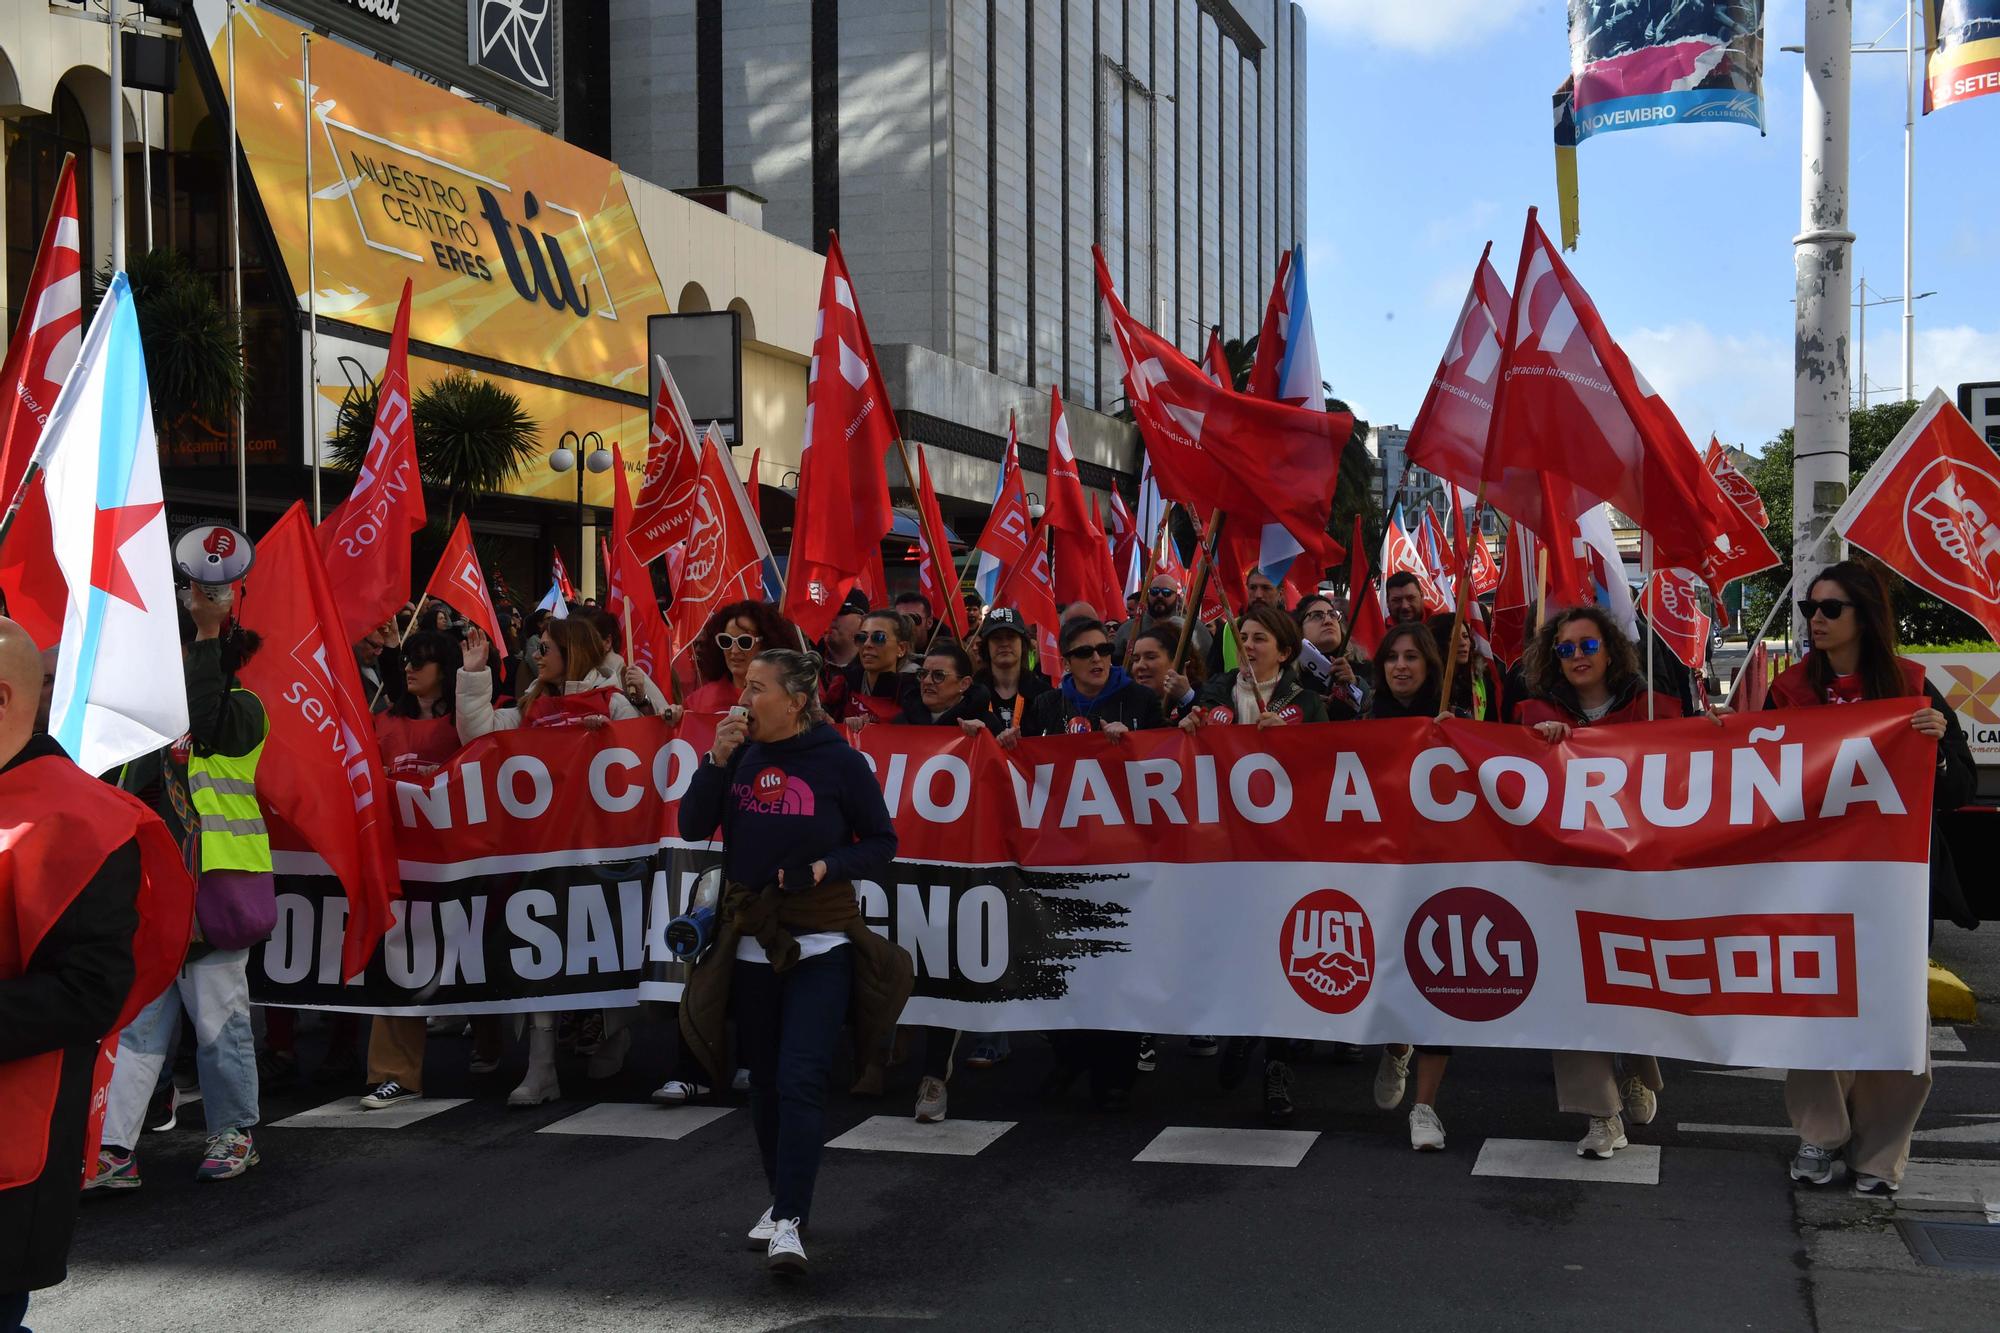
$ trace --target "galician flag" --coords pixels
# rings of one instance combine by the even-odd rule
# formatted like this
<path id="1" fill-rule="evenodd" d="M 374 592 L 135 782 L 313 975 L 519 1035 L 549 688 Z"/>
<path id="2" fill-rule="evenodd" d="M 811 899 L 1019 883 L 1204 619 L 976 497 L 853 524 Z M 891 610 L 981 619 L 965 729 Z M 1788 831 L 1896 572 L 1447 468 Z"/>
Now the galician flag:
<path id="1" fill-rule="evenodd" d="M 119 272 L 92 320 L 77 363 L 57 399 L 39 449 L 56 560 L 71 591 L 61 633 L 60 663 L 54 684 L 50 733 L 85 771 L 100 775 L 172 742 L 188 731 L 188 711 L 182 672 L 158 453 L 139 331 L 128 279 Z"/>

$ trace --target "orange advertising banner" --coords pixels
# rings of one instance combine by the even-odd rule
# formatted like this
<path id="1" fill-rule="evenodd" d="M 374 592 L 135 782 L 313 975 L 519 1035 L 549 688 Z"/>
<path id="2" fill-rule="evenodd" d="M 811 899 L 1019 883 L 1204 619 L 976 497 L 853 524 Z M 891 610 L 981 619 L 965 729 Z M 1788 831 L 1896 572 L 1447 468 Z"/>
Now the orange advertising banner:
<path id="1" fill-rule="evenodd" d="M 414 281 L 411 339 L 643 396 L 647 388 L 647 317 L 668 309 L 622 178 L 615 164 L 325 39 L 312 42 L 310 126 L 304 109 L 301 28 L 264 10 L 235 10 L 235 89 L 242 146 L 302 310 L 306 307 L 308 198 L 315 232 L 313 277 L 318 315 L 388 332 L 405 278 Z M 228 70 L 225 32 L 211 46 L 218 71 Z"/>

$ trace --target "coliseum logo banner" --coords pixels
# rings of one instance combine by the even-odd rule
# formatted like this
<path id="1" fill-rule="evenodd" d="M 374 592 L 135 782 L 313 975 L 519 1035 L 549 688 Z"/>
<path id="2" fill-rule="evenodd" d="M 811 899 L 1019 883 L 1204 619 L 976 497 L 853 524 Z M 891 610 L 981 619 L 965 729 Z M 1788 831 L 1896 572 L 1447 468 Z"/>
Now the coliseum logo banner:
<path id="1" fill-rule="evenodd" d="M 1904 702 L 1591 730 L 1552 747 L 1519 727 L 1406 721 L 1043 738 L 1012 751 L 956 731 L 870 726 L 859 735 L 900 834 L 900 860 L 855 888 L 865 922 L 912 954 L 919 982 L 905 1021 L 990 1031 L 1090 1028 L 1639 1052 L 1736 1065 L 1920 1069 L 1925 1059 L 1927 884 L 1933 745 L 1910 728 Z M 395 810 L 405 895 L 384 945 L 358 978 L 339 976 L 344 897 L 311 852 L 280 852 L 280 926 L 253 958 L 253 996 L 261 1002 L 382 1012 L 505 1012 L 677 999 L 683 975 L 665 948 L 665 929 L 720 848 L 679 839 L 676 808 L 715 724 L 696 717 L 675 730 L 648 718 L 604 730 L 515 731 L 482 738 L 425 783 L 396 783 Z M 770 800 L 802 800 L 773 769 L 740 776 Z"/>

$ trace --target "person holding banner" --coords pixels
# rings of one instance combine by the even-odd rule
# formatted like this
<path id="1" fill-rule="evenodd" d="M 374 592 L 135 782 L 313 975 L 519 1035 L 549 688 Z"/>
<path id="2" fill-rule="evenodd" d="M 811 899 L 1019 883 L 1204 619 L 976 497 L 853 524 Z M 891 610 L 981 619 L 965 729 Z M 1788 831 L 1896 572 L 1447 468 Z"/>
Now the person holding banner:
<path id="1" fill-rule="evenodd" d="M 871 718 L 889 720 L 920 701 L 920 692 L 914 672 L 908 669 L 914 630 L 906 617 L 892 610 L 874 610 L 865 617 L 855 640 L 858 655 L 841 674 L 842 688 L 836 691 L 836 719 L 858 729 Z"/>
<path id="2" fill-rule="evenodd" d="M 1437 719 L 1443 710 L 1440 704 L 1443 667 L 1435 639 L 1420 619 L 1408 619 L 1392 624 L 1384 635 L 1373 660 L 1376 688 L 1368 716 L 1372 719 L 1399 718 Z M 1419 1151 L 1443 1151 L 1446 1137 L 1435 1107 L 1452 1048 L 1448 1046 L 1418 1046 L 1414 1051 L 1417 1066 L 1416 1097 L 1408 1118 L 1411 1147 Z M 1413 1052 L 1409 1044 L 1386 1044 L 1372 1087 L 1376 1105 L 1385 1112 L 1399 1107 L 1405 1094 Z M 1449 715 L 1465 718 L 1467 712 L 1454 705 Z"/>
<path id="3" fill-rule="evenodd" d="M 1303 640 L 1293 617 L 1267 598 L 1248 604 L 1234 625 L 1240 669 L 1208 680 L 1200 692 L 1197 703 L 1178 724 L 1191 736 L 1205 725 L 1248 725 L 1263 729 L 1280 725 L 1328 722 L 1325 701 L 1299 678 L 1296 663 Z M 1292 1062 L 1302 1045 L 1290 1039 L 1264 1038 L 1264 1109 L 1267 1123 L 1281 1128 L 1294 1118 Z M 1225 1089 L 1234 1087 L 1244 1074 L 1257 1038 L 1236 1037 L 1229 1040 L 1218 1069 L 1218 1081 Z"/>
<path id="4" fill-rule="evenodd" d="M 716 945 L 696 962 L 678 1016 L 683 1041 L 719 1081 L 732 1067 L 723 1057 L 725 1017 L 734 1012 L 741 1058 L 751 1071 L 751 1113 L 772 1202 L 748 1233 L 777 1273 L 802 1273 L 808 1264 L 800 1233 L 809 1220 L 824 1135 L 824 1106 L 839 1032 L 851 1009 L 858 1049 L 878 1050 L 899 1019 L 914 982 L 910 955 L 863 925 L 853 880 L 881 873 L 895 857 L 898 837 L 868 760 L 841 737 L 818 703 L 818 657 L 793 650 L 769 649 L 752 660 L 740 708 L 722 721 L 679 806 L 679 832 L 684 841 L 702 842 L 721 832 L 726 889 L 718 909 Z"/>
<path id="5" fill-rule="evenodd" d="M 1773 681 L 1766 709 L 1814 707 L 1905 697 L 1917 702 L 1910 721 L 1918 732 L 1938 742 L 1930 868 L 1932 910 L 1970 928 L 1978 924 L 1966 906 L 1946 843 L 1936 827 L 1936 812 L 1954 809 L 1970 800 L 1975 784 L 1969 748 L 1955 715 L 1927 680 L 1921 664 L 1897 655 L 1895 621 L 1886 587 L 1874 570 L 1847 560 L 1822 569 L 1798 605 L 1808 623 L 1812 651 Z M 1832 1179 L 1834 1154 L 1843 1150 L 1855 1194 L 1886 1197 L 1899 1190 L 1914 1130 L 1933 1083 L 1927 1057 L 1924 1072 L 1789 1070 L 1785 1086 L 1786 1108 L 1801 1141 L 1790 1166 L 1791 1179 L 1818 1186 Z"/>
<path id="6" fill-rule="evenodd" d="M 985 665 L 975 678 L 990 694 L 994 713 L 1002 720 L 1002 730 L 1020 728 L 1033 701 L 1054 689 L 1044 675 L 1027 665 L 1028 628 L 1019 611 L 1009 606 L 992 609 L 982 622 L 975 639 L 982 647 Z"/>
<path id="7" fill-rule="evenodd" d="M 374 715 L 375 736 L 389 777 L 424 784 L 460 750 L 455 713 L 455 680 L 464 660 L 458 639 L 450 633 L 422 630 L 412 634 L 403 644 L 404 691 L 387 712 Z M 427 1021 L 423 1016 L 377 1015 L 372 1020 L 367 1050 L 367 1082 L 372 1090 L 360 1099 L 361 1108 L 375 1110 L 422 1098 Z M 489 1074 L 499 1069 L 499 1022 L 492 1016 L 472 1019 L 475 1041 L 471 1073 Z"/>
<path id="8" fill-rule="evenodd" d="M 671 724 L 677 724 L 682 711 L 670 703 L 658 685 L 637 666 L 629 663 L 619 650 L 623 634 L 619 618 L 599 606 L 578 612 L 590 622 L 607 645 L 606 655 L 599 664 L 600 672 L 618 681 L 627 699 L 641 715 L 663 717 Z"/>
<path id="9" fill-rule="evenodd" d="M 1317 591 L 1304 596 L 1293 610 L 1302 638 L 1328 661 L 1327 703 L 1330 720 L 1348 720 L 1365 714 L 1370 700 L 1367 658 L 1346 633 L 1340 611 L 1330 596 Z"/>
<path id="10" fill-rule="evenodd" d="M 1576 728 L 1681 718 L 1683 711 L 1678 701 L 1649 689 L 1635 648 L 1607 613 L 1594 605 L 1567 609 L 1547 622 L 1529 645 L 1523 660 L 1531 695 L 1519 708 L 1519 721 L 1551 744 L 1562 743 Z M 1655 1056 L 1563 1050 L 1552 1054 L 1560 1110 L 1587 1117 L 1586 1134 L 1576 1147 L 1577 1155 L 1604 1160 L 1628 1145 L 1626 1126 L 1650 1124 L 1657 1112 L 1657 1094 L 1664 1088 L 1659 1063 Z"/>

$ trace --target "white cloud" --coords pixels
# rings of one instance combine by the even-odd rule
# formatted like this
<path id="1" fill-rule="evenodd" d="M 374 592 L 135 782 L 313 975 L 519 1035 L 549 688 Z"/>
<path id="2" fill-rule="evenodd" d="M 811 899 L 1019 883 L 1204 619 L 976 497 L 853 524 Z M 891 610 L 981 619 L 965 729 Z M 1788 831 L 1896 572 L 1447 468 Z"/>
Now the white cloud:
<path id="1" fill-rule="evenodd" d="M 1725 441 L 1758 450 L 1791 421 L 1793 380 L 1791 344 L 1763 334 L 1722 334 L 1692 320 L 1660 328 L 1643 328 L 1619 336 L 1622 347 L 1675 412 L 1691 440 L 1704 446 L 1711 432 Z"/>
<path id="2" fill-rule="evenodd" d="M 1536 0 L 1299 0 L 1308 17 L 1309 28 L 1360 37 L 1384 47 L 1427 53 L 1473 45 L 1514 22 L 1518 17 L 1536 7 Z"/>
<path id="3" fill-rule="evenodd" d="M 1982 331 L 1964 325 L 1935 328 L 1923 327 L 1923 303 L 1918 303 L 1914 353 L 1916 398 L 1923 399 L 1936 387 L 1955 399 L 1960 383 L 2000 381 L 2000 331 Z M 1866 368 L 1873 402 L 1890 401 L 1902 386 L 1901 319 L 1897 306 L 1883 306 L 1870 311 Z"/>

